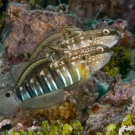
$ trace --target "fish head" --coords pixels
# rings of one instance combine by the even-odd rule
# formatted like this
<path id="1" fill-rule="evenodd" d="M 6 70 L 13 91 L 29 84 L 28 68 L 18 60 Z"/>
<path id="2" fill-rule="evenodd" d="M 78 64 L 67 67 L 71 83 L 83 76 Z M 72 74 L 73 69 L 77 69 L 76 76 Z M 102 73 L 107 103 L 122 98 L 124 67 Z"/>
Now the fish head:
<path id="1" fill-rule="evenodd" d="M 0 115 L 8 116 L 13 115 L 16 111 L 17 113 L 17 109 L 18 111 L 20 104 L 21 106 L 21 102 L 16 96 L 12 90 L 5 89 L 1 89 L 3 90 L 0 90 Z"/>
<path id="2" fill-rule="evenodd" d="M 108 46 L 102 45 L 98 44 L 100 45 L 94 45 L 88 49 L 90 49 L 89 53 L 88 62 L 88 63 L 90 70 L 93 73 L 99 70 L 104 66 L 110 61 L 112 55 L 112 51 L 111 50 Z"/>
<path id="3" fill-rule="evenodd" d="M 90 44 L 102 44 L 108 46 L 110 48 L 112 48 L 118 41 L 120 36 L 118 32 L 116 31 L 118 30 L 107 28 L 105 29 L 103 29 L 93 30 L 93 32 L 91 31 L 92 32 L 86 36 L 89 36 L 86 38 L 89 38 L 88 41 Z M 93 33 L 95 34 L 90 34 Z"/>

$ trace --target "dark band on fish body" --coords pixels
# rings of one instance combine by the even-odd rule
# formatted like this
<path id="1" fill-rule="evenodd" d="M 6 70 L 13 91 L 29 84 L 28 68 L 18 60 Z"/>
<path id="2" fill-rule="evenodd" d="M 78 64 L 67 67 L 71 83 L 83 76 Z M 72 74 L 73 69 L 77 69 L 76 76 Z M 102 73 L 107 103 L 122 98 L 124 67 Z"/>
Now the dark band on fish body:
<path id="1" fill-rule="evenodd" d="M 24 85 L 24 86 L 31 98 L 35 97 L 36 95 L 31 88 L 30 84 L 28 87 L 27 84 Z"/>
<path id="2" fill-rule="evenodd" d="M 51 69 L 49 66 L 48 69 L 50 72 L 54 81 L 57 82 L 58 79 L 59 81 L 60 82 L 56 84 L 58 87 L 59 88 L 64 85 L 64 84 L 61 77 L 60 77 L 56 71 L 57 70 Z"/>
<path id="3" fill-rule="evenodd" d="M 44 92 L 44 94 L 49 93 L 50 92 L 48 87 L 44 79 L 44 76 L 42 75 L 38 76 L 40 75 L 36 76 L 37 81 L 38 81 L 42 88 Z"/>
<path id="4" fill-rule="evenodd" d="M 18 89 L 14 89 L 16 90 L 14 91 L 17 95 L 20 100 L 23 101 L 23 99 L 20 92 L 19 88 L 16 88 Z"/>

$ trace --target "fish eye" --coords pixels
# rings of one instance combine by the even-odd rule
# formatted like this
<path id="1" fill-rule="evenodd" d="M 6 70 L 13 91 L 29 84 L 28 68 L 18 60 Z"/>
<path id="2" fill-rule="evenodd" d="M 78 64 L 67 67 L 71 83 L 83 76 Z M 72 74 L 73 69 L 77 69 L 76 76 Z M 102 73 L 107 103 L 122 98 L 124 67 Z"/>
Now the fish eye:
<path id="1" fill-rule="evenodd" d="M 98 53 L 102 53 L 104 51 L 103 47 L 97 47 L 97 49 L 96 49 Z"/>
<path id="2" fill-rule="evenodd" d="M 6 93 L 5 95 L 6 97 L 10 97 L 10 93 Z"/>
<path id="3" fill-rule="evenodd" d="M 106 36 L 107 35 L 111 32 L 107 29 L 104 29 L 103 32 Z"/>
<path id="4" fill-rule="evenodd" d="M 92 40 L 92 37 L 90 37 L 89 40 Z"/>

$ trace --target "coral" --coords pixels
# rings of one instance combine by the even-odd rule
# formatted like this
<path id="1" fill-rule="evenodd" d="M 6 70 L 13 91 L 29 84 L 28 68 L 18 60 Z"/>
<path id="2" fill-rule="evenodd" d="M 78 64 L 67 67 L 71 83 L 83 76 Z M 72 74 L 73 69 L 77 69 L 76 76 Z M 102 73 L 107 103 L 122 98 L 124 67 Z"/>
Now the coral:
<path id="1" fill-rule="evenodd" d="M 96 85 L 98 89 L 99 94 L 99 98 L 103 95 L 108 91 L 109 87 L 111 84 L 113 80 L 113 77 L 108 75 L 107 73 L 101 71 L 97 71 L 92 77 L 92 79 L 93 77 L 96 83 Z"/>
<path id="2" fill-rule="evenodd" d="M 134 115 L 135 117 L 135 102 L 134 98 L 135 84 L 135 80 L 133 80 L 130 82 L 128 82 L 122 83 L 120 76 L 116 76 L 114 80 L 109 88 L 108 92 L 103 96 L 99 99 L 98 103 L 96 103 L 92 106 L 90 107 L 89 112 L 89 117 L 86 122 L 86 127 L 85 134 L 94 135 L 96 135 L 96 132 L 101 132 L 105 133 L 105 127 L 111 123 L 116 123 L 114 124 L 120 125 L 122 122 L 126 114 L 130 113 Z"/>
<path id="3" fill-rule="evenodd" d="M 13 31 L 9 33 L 4 41 L 4 46 L 6 47 L 8 55 L 10 62 L 10 64 L 15 62 L 24 61 L 28 60 L 30 54 L 31 55 L 35 49 L 55 28 L 56 32 L 60 30 L 58 29 L 63 26 L 69 26 L 67 25 L 81 27 L 81 24 L 79 20 L 75 17 L 69 16 L 71 15 L 66 15 L 59 13 L 55 13 L 47 11 L 41 10 L 28 10 L 26 9 L 26 5 L 24 4 L 11 3 L 8 7 L 7 11 L 8 17 L 8 23 L 12 23 L 12 29 L 11 27 L 10 31 Z M 21 59 L 20 57 L 21 55 Z"/>
<path id="4" fill-rule="evenodd" d="M 116 76 L 115 80 L 112 83 L 111 88 L 110 86 L 110 91 L 100 99 L 100 103 L 105 104 L 103 103 L 107 103 L 113 105 L 115 107 L 121 107 L 123 105 L 130 105 L 128 104 L 132 102 L 132 97 L 134 93 L 135 87 L 134 89 L 135 81 L 135 80 L 131 81 L 132 82 L 128 82 L 122 83 L 122 82 L 120 78 L 120 76 Z"/>
<path id="5" fill-rule="evenodd" d="M 64 102 L 60 105 L 55 107 L 49 108 L 51 109 L 44 110 L 44 114 L 48 119 L 50 121 L 54 121 L 58 119 L 63 123 L 66 123 L 71 121 L 69 120 L 73 120 L 77 117 L 77 113 L 78 109 L 76 105 L 67 101 Z"/>
<path id="6" fill-rule="evenodd" d="M 108 73 L 110 76 L 114 76 L 118 74 L 121 74 L 123 78 L 124 77 L 126 76 L 126 75 L 130 70 L 132 68 L 131 63 L 131 58 L 129 53 L 126 49 L 119 47 L 119 48 L 117 47 L 115 48 L 114 49 L 114 55 L 108 64 L 102 69 L 103 71 Z"/>
<path id="7" fill-rule="evenodd" d="M 134 135 L 135 133 L 135 126 L 133 122 L 134 118 L 133 120 L 133 115 L 131 114 L 127 114 L 125 118 L 125 120 L 124 118 L 121 124 L 121 126 L 120 126 L 117 124 L 110 124 L 106 127 L 106 131 L 105 135 L 130 135 Z M 103 133 L 98 132 L 97 135 L 104 135 Z"/>
<path id="8" fill-rule="evenodd" d="M 123 113 L 123 108 L 115 108 L 108 104 L 104 104 L 104 105 L 96 103 L 97 104 L 95 104 L 90 108 L 89 113 L 89 117 L 86 122 L 86 127 L 85 134 L 94 135 L 96 135 L 96 132 L 104 132 L 105 130 L 105 126 L 106 126 L 111 123 L 115 123 L 115 121 L 118 125 L 122 120 L 123 118 L 126 113 L 124 111 Z"/>
<path id="9" fill-rule="evenodd" d="M 78 115 L 76 119 L 80 121 L 81 121 L 81 124 L 82 122 L 84 126 L 86 123 L 87 118 L 88 120 L 88 111 L 89 106 L 92 106 L 94 102 L 95 102 L 99 95 L 98 92 L 98 90 L 94 81 L 92 78 L 90 78 L 87 83 L 87 84 L 82 86 L 82 87 L 77 88 L 71 91 L 66 91 L 65 94 L 64 100 L 67 100 L 76 105 L 78 109 L 77 114 Z"/>
<path id="10" fill-rule="evenodd" d="M 17 125 L 17 123 L 21 122 L 24 125 L 26 125 L 22 128 L 25 129 L 26 127 L 35 126 L 41 126 L 42 121 L 44 120 L 48 120 L 49 122 L 53 122 L 57 120 L 58 120 L 63 123 L 68 123 L 72 120 L 73 120 L 77 117 L 78 113 L 78 109 L 76 105 L 73 103 L 68 102 L 70 101 L 65 101 L 59 105 L 49 108 L 45 110 L 28 110 L 24 108 L 19 112 L 18 113 L 14 118 L 14 125 L 18 126 Z"/>
<path id="11" fill-rule="evenodd" d="M 24 135 L 22 134 L 29 135 L 37 135 L 35 134 L 42 135 L 78 135 L 76 134 L 81 135 L 83 135 L 83 128 L 80 122 L 78 121 L 74 121 L 73 123 L 69 124 L 63 124 L 58 121 L 56 121 L 51 124 L 48 123 L 48 121 L 43 121 L 42 123 L 42 127 L 36 131 L 23 131 L 25 130 L 16 131 L 14 130 L 13 132 L 9 131 L 9 132 L 6 131 L 1 134 L 6 135 Z"/>
<path id="12" fill-rule="evenodd" d="M 116 133 L 118 129 L 116 124 L 111 124 L 107 126 L 106 131 L 106 135 L 116 135 Z"/>

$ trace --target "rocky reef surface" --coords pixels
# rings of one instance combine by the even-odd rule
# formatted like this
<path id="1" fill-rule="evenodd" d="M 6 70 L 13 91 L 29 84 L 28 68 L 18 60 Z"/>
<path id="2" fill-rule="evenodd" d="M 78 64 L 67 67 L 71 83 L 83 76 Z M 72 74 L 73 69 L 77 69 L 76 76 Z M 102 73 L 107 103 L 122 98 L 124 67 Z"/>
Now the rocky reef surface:
<path id="1" fill-rule="evenodd" d="M 122 123 L 127 114 L 131 114 L 135 120 L 135 117 L 135 67 L 135 31 L 134 20 L 135 16 L 134 11 L 135 5 L 133 0 L 127 1 L 113 1 L 111 0 L 107 1 L 103 0 L 99 1 L 87 0 L 84 1 L 80 0 L 71 1 L 71 0 L 64 2 L 67 4 L 62 4 L 57 1 L 42 1 L 44 0 L 37 1 L 31 0 L 27 1 L 13 0 L 7 2 L 14 2 L 9 4 L 5 13 L 2 7 L 5 6 L 6 1 L 0 0 L 0 8 L 3 13 L 0 16 L 2 18 L 0 21 L 1 42 L 0 47 L 0 90 L 14 86 L 14 83 L 9 74 L 9 65 L 19 62 L 27 61 L 34 50 L 53 30 L 59 31 L 60 27 L 67 26 L 75 26 L 85 30 L 103 28 L 113 28 L 118 30 L 121 36 L 121 38 L 117 46 L 123 48 L 120 50 L 114 51 L 114 58 L 111 62 L 109 70 L 102 69 L 102 71 L 98 71 L 92 78 L 90 78 L 87 84 L 71 91 L 65 91 L 65 96 L 61 104 L 45 110 L 28 110 L 20 107 L 20 108 L 16 114 L 10 118 L 6 119 L 1 118 L 0 128 L 1 126 L 1 132 L 6 129 L 10 129 L 9 134 L 15 129 L 16 131 L 23 130 L 35 131 L 35 135 L 41 129 L 42 121 L 47 120 L 50 124 L 58 120 L 64 124 L 79 120 L 84 128 L 82 133 L 82 127 L 77 133 L 89 135 L 95 135 L 99 132 L 98 134 L 101 135 L 107 131 L 106 126 L 112 123 L 119 125 L 120 129 L 114 132 L 118 132 L 123 129 Z M 121 71 L 123 67 L 127 73 L 123 76 L 122 72 L 113 72 L 116 75 L 112 77 L 110 72 L 112 67 L 112 63 L 116 65 L 116 59 L 118 62 L 119 59 L 123 60 L 123 63 L 115 68 Z M 135 126 L 131 123 L 128 131 L 134 131 Z M 127 60 L 131 68 L 127 67 L 125 63 Z M 13 3 L 15 2 L 23 2 L 21 3 Z M 123 51 L 122 55 L 118 55 Z M 73 126 L 69 127 L 70 130 Z M 121 74 L 122 78 L 118 74 Z M 127 57 L 120 57 L 125 56 Z"/>

